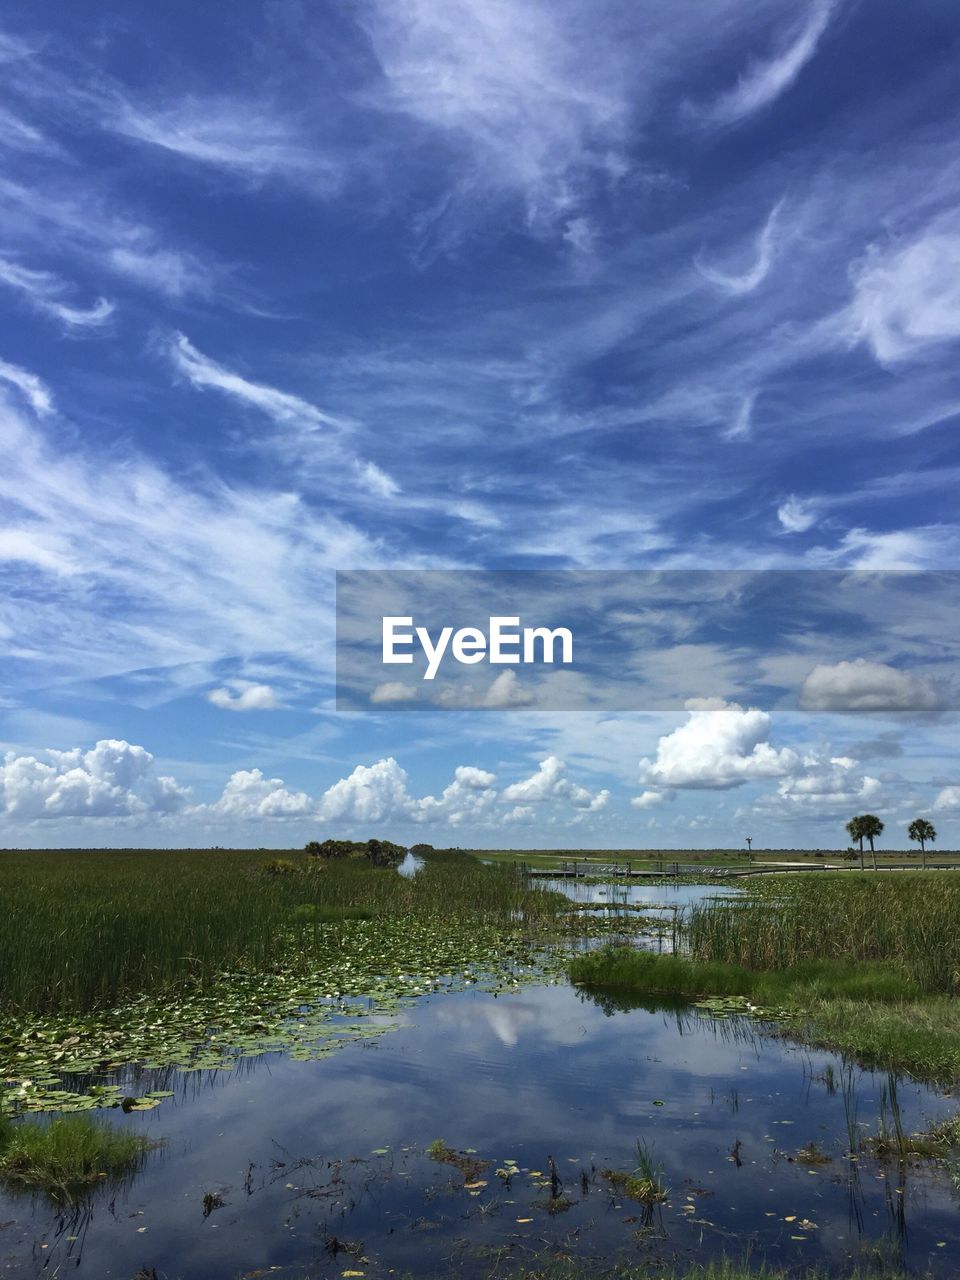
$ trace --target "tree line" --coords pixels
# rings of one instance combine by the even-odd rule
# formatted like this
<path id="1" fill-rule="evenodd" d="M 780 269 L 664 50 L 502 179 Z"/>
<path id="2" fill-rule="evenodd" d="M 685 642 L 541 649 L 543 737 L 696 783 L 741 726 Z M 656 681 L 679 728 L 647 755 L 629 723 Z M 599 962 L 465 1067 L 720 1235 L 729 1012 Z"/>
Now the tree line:
<path id="1" fill-rule="evenodd" d="M 883 832 L 885 823 L 873 813 L 854 816 L 846 825 L 846 829 L 852 841 L 858 842 L 861 870 L 864 866 L 864 839 L 869 842 L 873 865 L 873 870 L 877 869 L 875 842 Z M 926 844 L 936 842 L 937 834 L 931 822 L 923 818 L 916 818 L 907 826 L 907 833 L 910 840 L 920 844 L 923 866 L 926 867 Z"/>

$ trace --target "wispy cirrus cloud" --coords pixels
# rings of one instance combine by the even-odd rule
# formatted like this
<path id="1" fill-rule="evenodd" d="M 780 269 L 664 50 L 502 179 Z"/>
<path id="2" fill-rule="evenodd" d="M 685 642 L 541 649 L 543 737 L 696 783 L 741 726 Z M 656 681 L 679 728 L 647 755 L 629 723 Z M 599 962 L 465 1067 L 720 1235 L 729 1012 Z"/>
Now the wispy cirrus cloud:
<path id="1" fill-rule="evenodd" d="M 53 399 L 50 390 L 36 374 L 8 362 L 0 359 L 0 380 L 17 389 L 39 416 L 45 416 L 53 411 Z"/>
<path id="2" fill-rule="evenodd" d="M 225 276 L 214 255 L 202 258 L 190 250 L 170 246 L 156 227 L 116 209 L 110 199 L 87 186 L 78 190 L 74 179 L 26 184 L 7 177 L 0 178 L 0 209 L 4 214 L 7 237 L 32 250 L 53 251 L 70 260 L 88 263 L 171 298 L 211 297 Z M 223 300 L 229 303 L 231 292 L 229 286 L 223 290 Z"/>
<path id="3" fill-rule="evenodd" d="M 28 684 L 78 678 L 98 679 L 139 671 L 284 653 L 286 665 L 319 672 L 329 660 L 333 635 L 332 569 L 345 563 L 371 564 L 378 558 L 374 541 L 348 521 L 310 510 L 295 494 L 252 484 L 231 486 L 213 476 L 197 476 L 190 485 L 177 481 L 165 468 L 133 451 L 110 458 L 63 447 L 9 406 L 0 420 L 6 453 L 0 473 L 0 506 L 16 513 L 16 527 L 49 557 L 32 557 L 39 570 L 0 601 L 0 631 L 16 640 L 4 663 L 8 680 L 16 674 Z M 22 370 L 13 370 L 17 380 L 45 406 L 44 394 Z M 22 560 L 23 546 L 9 548 Z"/>
<path id="4" fill-rule="evenodd" d="M 701 275 L 707 280 L 729 294 L 741 296 L 751 293 L 766 279 L 776 255 L 778 223 L 785 199 L 781 199 L 774 206 L 756 237 L 754 248 L 754 262 L 747 270 L 739 273 L 726 272 L 708 263 L 702 254 L 696 259 L 696 266 Z"/>
<path id="5" fill-rule="evenodd" d="M 89 308 L 72 307 L 62 299 L 68 288 L 63 281 L 50 272 L 28 268 L 8 259 L 0 258 L 0 283 L 24 295 L 36 309 L 58 320 L 68 329 L 80 329 L 99 328 L 108 320 L 115 310 L 114 304 L 102 296 Z"/>
<path id="6" fill-rule="evenodd" d="M 712 125 L 729 125 L 734 124 L 768 107 L 791 87 L 814 56 L 836 8 L 836 0 L 814 0 L 804 25 L 792 36 L 784 47 L 764 58 L 751 61 L 734 85 L 708 104 L 701 106 L 691 105 L 690 112 L 704 123 Z"/>
<path id="7" fill-rule="evenodd" d="M 277 113 L 269 103 L 250 100 L 186 96 L 152 111 L 122 98 L 102 103 L 105 126 L 129 138 L 194 163 L 211 166 L 256 181 L 279 178 L 310 186 L 316 194 L 333 195 L 340 187 L 349 166 L 338 156 L 328 156 L 316 133 L 298 126 L 292 119 Z"/>
<path id="8" fill-rule="evenodd" d="M 303 398 L 241 376 L 199 352 L 183 333 L 175 333 L 171 338 L 168 349 L 175 368 L 185 376 L 193 386 L 199 389 L 212 389 L 260 410 L 279 425 L 303 427 L 313 430 L 327 428 L 341 429 L 349 425 L 345 420 L 325 412 Z"/>
<path id="9" fill-rule="evenodd" d="M 853 298 L 843 318 L 847 338 L 851 343 L 864 342 L 882 365 L 894 365 L 919 356 L 941 345 L 960 340 L 960 234 L 954 218 L 929 225 L 920 234 L 888 246 L 874 245 L 853 271 Z"/>
<path id="10" fill-rule="evenodd" d="M 440 6 L 431 0 L 403 0 L 399 5 L 376 2 L 369 5 L 368 32 L 384 77 L 381 108 L 400 113 L 429 131 L 449 149 L 456 178 L 421 221 L 422 235 L 444 236 L 443 223 L 454 213 L 465 218 L 470 200 L 519 198 L 531 229 L 560 229 L 574 243 L 589 231 L 581 206 L 585 192 L 596 184 L 617 183 L 631 168 L 624 149 L 630 112 L 630 60 L 604 20 L 592 21 L 576 5 L 458 0 Z"/>

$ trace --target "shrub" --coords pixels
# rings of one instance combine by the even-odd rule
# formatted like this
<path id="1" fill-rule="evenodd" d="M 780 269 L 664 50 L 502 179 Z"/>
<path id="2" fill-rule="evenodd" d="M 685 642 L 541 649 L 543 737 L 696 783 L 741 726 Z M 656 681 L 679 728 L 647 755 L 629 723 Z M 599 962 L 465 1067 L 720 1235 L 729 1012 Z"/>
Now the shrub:
<path id="1" fill-rule="evenodd" d="M 287 859 L 283 859 L 277 858 L 272 860 L 265 865 L 264 870 L 265 874 L 272 876 L 290 876 L 298 873 L 298 868 L 295 863 Z"/>

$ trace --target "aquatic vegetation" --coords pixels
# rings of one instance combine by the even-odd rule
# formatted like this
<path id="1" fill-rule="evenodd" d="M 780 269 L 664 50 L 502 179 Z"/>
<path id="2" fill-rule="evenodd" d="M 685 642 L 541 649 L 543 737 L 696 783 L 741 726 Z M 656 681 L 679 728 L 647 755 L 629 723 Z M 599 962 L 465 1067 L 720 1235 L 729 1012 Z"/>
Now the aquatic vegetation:
<path id="1" fill-rule="evenodd" d="M 500 1263 L 487 1274 L 500 1280 L 909 1280 L 909 1272 L 885 1266 L 871 1267 L 855 1267 L 841 1271 L 817 1267 L 781 1268 L 747 1258 L 743 1262 L 727 1259 L 669 1269 L 658 1262 L 637 1262 L 631 1258 L 577 1258 L 561 1252 L 539 1254 L 507 1270 Z"/>
<path id="2" fill-rule="evenodd" d="M 452 1166 L 463 1178 L 465 1187 L 469 1189 L 478 1189 L 487 1183 L 480 1181 L 480 1176 L 489 1166 L 489 1160 L 478 1159 L 475 1151 L 469 1150 L 459 1151 L 447 1145 L 443 1139 L 435 1139 L 426 1149 L 427 1156 L 435 1162 Z"/>
<path id="3" fill-rule="evenodd" d="M 586 985 L 641 990 L 678 995 L 730 997 L 730 1002 L 704 1000 L 702 1008 L 743 1012 L 789 1005 L 798 993 L 814 998 L 821 994 L 855 999 L 898 1000 L 904 996 L 904 981 L 881 964 L 852 967 L 832 960 L 809 960 L 782 970 L 765 971 L 720 961 L 703 961 L 676 954 L 658 954 L 633 948 L 612 946 L 577 957 L 570 964 L 572 981 Z M 906 983 L 906 994 L 920 997 L 920 990 Z"/>
<path id="4" fill-rule="evenodd" d="M 608 1169 L 602 1170 L 602 1177 L 613 1187 L 624 1195 L 644 1205 L 653 1205 L 665 1202 L 668 1198 L 669 1192 L 664 1183 L 662 1166 L 655 1164 L 652 1151 L 643 1140 L 638 1140 L 636 1148 L 637 1166 L 631 1174 Z"/>
<path id="5" fill-rule="evenodd" d="M 234 970 L 165 999 L 146 994 L 113 1007 L 84 1014 L 13 1015 L 0 1020 L 0 1110 L 82 1110 L 119 1105 L 130 1090 L 123 1072 L 129 1063 L 147 1075 L 174 1066 L 182 1072 L 228 1069 L 242 1058 L 283 1051 L 299 1061 L 320 1058 L 349 1042 L 384 1034 L 397 1023 L 396 1015 L 421 995 L 476 986 L 509 991 L 535 979 L 543 981 L 551 964 L 558 972 L 562 963 L 529 939 L 522 922 L 499 923 L 474 918 L 468 932 L 436 916 L 409 914 L 398 917 L 310 923 L 311 946 L 278 948 L 269 972 Z M 137 1103 L 156 1106 L 157 1098 L 144 1088 Z M 394 872 L 375 872 L 401 882 Z"/>
<path id="6" fill-rule="evenodd" d="M 32 1121 L 13 1121 L 0 1116 L 0 1182 L 10 1190 L 43 1191 L 57 1203 L 68 1203 L 107 1180 L 131 1175 L 141 1167 L 146 1152 L 153 1144 L 139 1134 L 115 1128 L 83 1116 L 68 1116 L 55 1119 L 48 1124 Z"/>
<path id="7" fill-rule="evenodd" d="M 740 965 L 711 961 L 698 962 L 685 956 L 656 954 L 618 945 L 575 957 L 568 968 L 573 981 L 593 991 L 656 993 L 691 999 L 702 1013 L 718 1018 L 742 1014 L 786 1026 L 790 1036 L 804 1042 L 850 1053 L 866 1065 L 902 1070 L 920 1078 L 946 1083 L 960 1078 L 960 999 L 927 995 L 880 963 L 852 966 L 834 960 L 806 961 L 781 971 L 753 971 Z"/>
<path id="8" fill-rule="evenodd" d="M 386 921 L 413 916 L 445 921 L 451 929 L 462 923 L 521 923 L 531 931 L 550 925 L 560 929 L 569 903 L 560 895 L 532 888 L 510 868 L 485 867 L 475 861 L 431 863 L 421 875 L 405 881 L 391 869 L 349 859 L 329 863 L 323 874 L 308 873 L 312 860 L 298 850 L 283 855 L 300 869 L 298 874 L 265 875 L 263 869 L 277 859 L 276 851 L 185 850 L 0 851 L 0 972 L 4 973 L 0 1010 L 32 1012 L 100 1010 L 142 995 L 173 996 L 219 979 L 224 972 L 272 972 L 290 950 L 304 954 L 327 941 L 314 925 L 337 912 L 362 912 Z M 294 912 L 305 903 L 318 909 L 314 920 Z"/>
<path id="9" fill-rule="evenodd" d="M 917 989 L 932 993 L 960 992 L 960 879 L 953 875 L 927 872 L 876 877 L 844 872 L 751 879 L 745 898 L 693 907 L 681 923 L 685 949 L 694 960 L 737 964 L 753 970 L 783 970 L 814 959 L 884 964 L 904 981 L 901 994 L 908 997 Z"/>
<path id="10" fill-rule="evenodd" d="M 960 1078 L 960 1000 L 955 998 L 960 980 L 960 882 L 948 875 L 910 874 L 864 879 L 857 873 L 823 874 L 751 880 L 747 897 L 708 901 L 674 917 L 672 956 L 654 956 L 623 946 L 576 958 L 569 969 L 574 981 L 595 989 L 646 991 L 700 998 L 699 1007 L 719 1018 L 739 1011 L 788 1023 L 792 1037 L 852 1054 L 865 1064 L 903 1070 L 922 1078 L 946 1082 Z"/>

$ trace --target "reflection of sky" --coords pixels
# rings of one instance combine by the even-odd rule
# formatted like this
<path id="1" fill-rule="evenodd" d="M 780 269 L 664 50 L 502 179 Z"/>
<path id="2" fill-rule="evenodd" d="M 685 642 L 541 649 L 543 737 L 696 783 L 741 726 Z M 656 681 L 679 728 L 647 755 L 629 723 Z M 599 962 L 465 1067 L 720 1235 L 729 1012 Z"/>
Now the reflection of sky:
<path id="1" fill-rule="evenodd" d="M 632 1168 L 637 1138 L 651 1142 L 672 1191 L 665 1248 L 705 1258 L 736 1236 L 737 1248 L 754 1235 L 772 1260 L 837 1260 L 857 1245 L 848 1217 L 845 1163 L 839 1160 L 814 1172 L 772 1157 L 813 1141 L 838 1154 L 845 1130 L 842 1100 L 819 1080 L 832 1056 L 757 1038 L 750 1023 L 705 1020 L 669 1009 L 611 1014 L 564 986 L 527 989 L 508 997 L 471 992 L 422 1000 L 405 1017 L 416 1025 L 307 1064 L 276 1055 L 212 1082 L 188 1076 L 185 1093 L 152 1113 L 109 1118 L 168 1140 L 113 1215 L 100 1205 L 86 1238 L 79 1277 L 130 1276 L 144 1263 L 187 1280 L 309 1260 L 316 1255 L 325 1225 L 342 1238 L 363 1240 L 365 1254 L 385 1266 L 432 1269 L 458 1236 L 493 1242 L 508 1235 L 532 1198 L 521 1182 L 510 1194 L 518 1203 L 467 1221 L 474 1200 L 444 1191 L 450 1171 L 416 1155 L 435 1137 L 498 1162 L 512 1156 L 523 1167 L 542 1169 L 551 1154 L 577 1200 L 580 1168 Z M 956 1210 L 940 1180 L 911 1171 L 905 1197 L 913 1260 L 945 1262 L 936 1240 L 957 1241 Z M 584 1251 L 615 1250 L 630 1244 L 630 1229 L 598 1188 L 556 1221 L 533 1209 L 537 1234 L 553 1238 L 580 1225 Z M 861 1172 L 865 1232 L 874 1239 L 887 1231 L 886 1182 L 867 1164 Z M 5 1244 L 24 1243 L 48 1229 L 48 1213 L 6 1199 L 0 1202 L 0 1220 L 16 1219 Z M 905 1124 L 912 1128 L 951 1109 L 943 1100 L 905 1083 L 900 1088 Z M 347 1194 L 319 1199 L 302 1196 L 302 1188 L 330 1181 L 327 1161 L 369 1159 L 343 1166 Z M 881 1079 L 863 1075 L 858 1084 L 860 1118 L 875 1129 Z M 787 1214 L 818 1223 L 807 1242 L 791 1241 Z M 205 1221 L 200 1213 L 203 1193 L 220 1189 L 228 1204 Z M 441 1225 L 425 1233 L 410 1225 L 421 1216 Z M 742 1168 L 727 1158 L 736 1139 L 742 1143 Z M 295 1167 L 306 1156 L 321 1158 L 313 1169 Z M 692 1184 L 709 1193 L 688 1202 Z M 386 1159 L 370 1155 L 381 1146 L 392 1150 Z M 243 1185 L 252 1161 L 250 1196 Z M 716 1228 L 684 1221 L 707 1218 Z M 441 1188 L 425 1200 L 425 1187 Z"/>
<path id="2" fill-rule="evenodd" d="M 658 883 L 654 884 L 625 883 L 621 881 L 613 883 L 591 883 L 580 880 L 561 879 L 555 880 L 545 879 L 538 882 L 545 888 L 563 893 L 574 901 L 602 905 L 635 904 L 649 906 L 652 910 L 658 907 L 668 909 L 681 908 L 718 897 L 736 897 L 743 892 L 737 888 L 712 885 L 705 889 L 703 885 Z"/>

